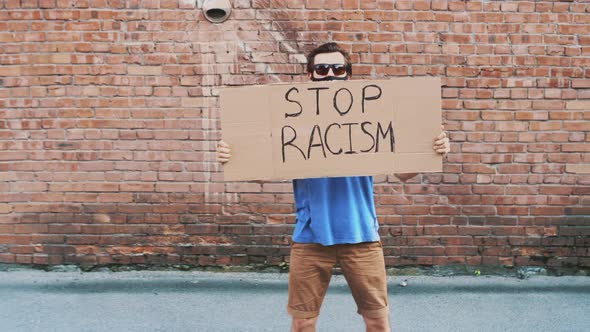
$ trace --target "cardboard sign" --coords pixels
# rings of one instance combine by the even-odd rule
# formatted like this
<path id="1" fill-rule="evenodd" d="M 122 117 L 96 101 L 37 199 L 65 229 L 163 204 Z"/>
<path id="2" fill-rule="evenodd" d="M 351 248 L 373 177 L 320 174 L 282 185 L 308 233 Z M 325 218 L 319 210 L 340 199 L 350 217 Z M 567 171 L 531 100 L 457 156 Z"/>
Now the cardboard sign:
<path id="1" fill-rule="evenodd" d="M 382 80 L 361 80 L 318 82 L 222 88 L 220 92 L 222 137 L 231 148 L 231 158 L 224 168 L 225 181 L 242 180 L 271 180 L 322 177 L 370 175 L 416 172 L 442 172 L 442 157 L 433 150 L 434 139 L 441 133 L 441 78 L 420 77 Z"/>

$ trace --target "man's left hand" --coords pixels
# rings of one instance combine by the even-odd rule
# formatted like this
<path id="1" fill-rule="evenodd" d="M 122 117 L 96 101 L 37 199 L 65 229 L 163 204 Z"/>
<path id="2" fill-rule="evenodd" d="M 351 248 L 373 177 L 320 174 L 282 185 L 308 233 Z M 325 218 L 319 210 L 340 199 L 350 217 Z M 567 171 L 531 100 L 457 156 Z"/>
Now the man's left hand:
<path id="1" fill-rule="evenodd" d="M 438 153 L 443 155 L 443 156 L 450 152 L 450 144 L 449 139 L 444 131 L 443 130 L 439 136 L 435 138 L 434 143 L 433 149 Z"/>

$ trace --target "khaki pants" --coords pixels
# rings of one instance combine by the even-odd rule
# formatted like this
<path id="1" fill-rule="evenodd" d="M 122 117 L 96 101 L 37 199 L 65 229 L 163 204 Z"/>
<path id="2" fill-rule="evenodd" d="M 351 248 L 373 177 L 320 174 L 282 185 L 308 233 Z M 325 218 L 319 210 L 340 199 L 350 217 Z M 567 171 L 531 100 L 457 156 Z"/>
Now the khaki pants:
<path id="1" fill-rule="evenodd" d="M 388 316 L 387 286 L 382 244 L 378 241 L 353 244 L 341 244 L 329 246 L 323 246 L 319 244 L 301 243 L 292 243 L 291 248 L 287 311 L 295 318 L 312 318 L 318 316 L 332 273 L 332 268 L 339 263 L 357 305 L 357 312 L 363 316 L 372 317 Z"/>

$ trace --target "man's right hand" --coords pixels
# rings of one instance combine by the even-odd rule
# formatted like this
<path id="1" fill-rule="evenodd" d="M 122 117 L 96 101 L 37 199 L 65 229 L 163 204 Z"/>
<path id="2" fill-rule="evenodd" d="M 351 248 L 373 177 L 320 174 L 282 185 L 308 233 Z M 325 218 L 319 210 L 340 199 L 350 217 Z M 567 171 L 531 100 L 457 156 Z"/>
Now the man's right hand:
<path id="1" fill-rule="evenodd" d="M 231 157 L 230 148 L 228 144 L 222 140 L 218 142 L 217 147 L 217 161 L 223 164 L 227 163 Z"/>

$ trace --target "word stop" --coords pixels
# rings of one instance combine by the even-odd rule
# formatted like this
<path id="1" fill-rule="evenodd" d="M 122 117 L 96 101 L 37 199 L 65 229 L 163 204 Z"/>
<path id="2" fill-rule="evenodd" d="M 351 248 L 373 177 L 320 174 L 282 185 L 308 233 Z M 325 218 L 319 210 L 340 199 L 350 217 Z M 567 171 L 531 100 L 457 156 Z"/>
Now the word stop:
<path id="1" fill-rule="evenodd" d="M 346 88 L 334 89 L 327 87 L 314 87 L 306 89 L 315 94 L 315 102 L 312 110 L 306 110 L 301 103 L 299 88 L 291 87 L 285 94 L 285 100 L 289 103 L 295 104 L 297 111 L 290 113 L 285 113 L 285 120 L 298 117 L 311 111 L 317 118 L 326 112 L 334 111 L 342 118 L 343 122 L 312 123 L 304 128 L 286 124 L 281 129 L 281 139 L 282 159 L 283 163 L 287 162 L 287 156 L 293 159 L 293 154 L 300 156 L 305 160 L 312 158 L 312 151 L 318 150 L 313 154 L 325 158 L 331 155 L 386 152 L 394 152 L 394 140 L 393 121 L 377 121 L 371 118 L 368 109 L 372 102 L 382 97 L 382 90 L 378 85 L 370 84 L 363 87 L 360 92 L 355 90 L 358 101 L 355 103 L 355 94 Z M 350 113 L 359 108 L 360 113 L 368 121 L 359 121 L 359 116 L 355 117 L 356 121 L 350 121 Z M 326 105 L 324 98 L 329 98 L 330 109 L 322 109 L 320 105 Z M 332 94 L 330 90 L 335 90 Z"/>

